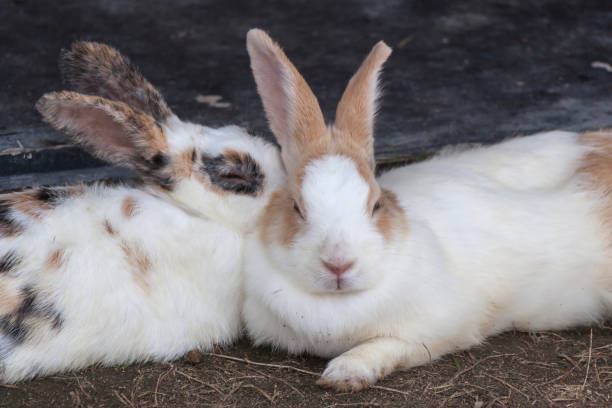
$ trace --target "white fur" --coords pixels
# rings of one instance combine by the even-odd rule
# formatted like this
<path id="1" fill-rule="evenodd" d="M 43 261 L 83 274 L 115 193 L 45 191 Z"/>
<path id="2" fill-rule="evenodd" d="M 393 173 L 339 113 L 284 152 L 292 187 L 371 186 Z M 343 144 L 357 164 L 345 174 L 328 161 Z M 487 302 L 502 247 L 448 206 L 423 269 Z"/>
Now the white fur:
<path id="1" fill-rule="evenodd" d="M 191 349 L 209 349 L 215 344 L 228 344 L 240 334 L 240 308 L 242 297 L 243 235 L 253 228 L 271 193 L 284 183 L 284 175 L 278 151 L 273 145 L 252 137 L 236 127 L 214 129 L 176 122 L 165 130 L 173 153 L 195 149 L 215 156 L 227 148 L 249 153 L 258 163 L 265 174 L 264 184 L 258 196 L 218 193 L 196 177 L 180 180 L 172 192 L 166 193 L 159 189 L 120 187 L 86 187 L 84 193 L 69 199 L 38 220 L 21 213 L 14 214 L 25 226 L 25 231 L 12 238 L 0 238 L 0 254 L 13 250 L 23 259 L 16 271 L 0 276 L 0 293 L 15 295 L 22 287 L 31 287 L 61 315 L 62 323 L 59 329 L 38 325 L 22 344 L 14 344 L 11 337 L 0 331 L 0 382 L 13 382 L 39 375 L 80 368 L 94 363 L 111 364 L 148 360 L 171 360 Z M 142 248 L 151 266 L 144 276 L 144 287 L 121 247 L 121 243 Z M 44 265 L 51 252 L 63 248 L 65 261 L 59 270 L 50 270 Z M 126 217 L 120 207 L 127 196 L 136 201 L 137 209 L 134 217 Z M 106 220 L 117 233 L 111 235 L 105 229 Z"/>
<path id="2" fill-rule="evenodd" d="M 393 190 L 405 212 L 408 229 L 403 236 L 385 243 L 365 206 L 364 181 L 349 160 L 327 155 L 307 167 L 302 192 L 306 208 L 306 226 L 293 245 L 264 244 L 254 232 L 246 244 L 246 296 L 243 312 L 249 334 L 256 344 L 269 344 L 296 354 L 306 352 L 332 359 L 324 373 L 320 383 L 344 389 L 357 389 L 396 369 L 421 365 L 446 353 L 478 344 L 488 336 L 509 329 L 532 330 L 561 329 L 595 322 L 612 314 L 612 253 L 610 249 L 610 234 L 601 217 L 602 196 L 588 188 L 583 177 L 576 172 L 588 148 L 578 143 L 576 133 L 550 132 L 507 141 L 493 146 L 443 154 L 427 161 L 393 170 L 379 177 L 380 187 Z M 342 236 L 343 251 L 356 259 L 356 267 L 346 273 L 349 281 L 345 290 L 330 290 L 323 277 L 332 278 L 319 261 L 330 237 Z"/>

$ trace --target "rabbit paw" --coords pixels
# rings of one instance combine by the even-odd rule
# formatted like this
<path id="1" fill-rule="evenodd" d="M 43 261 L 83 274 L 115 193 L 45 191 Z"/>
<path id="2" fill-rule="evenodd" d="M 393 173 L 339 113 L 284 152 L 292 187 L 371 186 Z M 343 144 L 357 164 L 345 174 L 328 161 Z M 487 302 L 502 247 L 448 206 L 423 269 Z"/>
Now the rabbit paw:
<path id="1" fill-rule="evenodd" d="M 380 376 L 377 374 L 377 370 L 362 359 L 354 357 L 341 355 L 337 357 L 329 362 L 321 377 L 317 382 L 318 385 L 335 389 L 339 391 L 358 391 L 363 389 L 376 382 Z"/>

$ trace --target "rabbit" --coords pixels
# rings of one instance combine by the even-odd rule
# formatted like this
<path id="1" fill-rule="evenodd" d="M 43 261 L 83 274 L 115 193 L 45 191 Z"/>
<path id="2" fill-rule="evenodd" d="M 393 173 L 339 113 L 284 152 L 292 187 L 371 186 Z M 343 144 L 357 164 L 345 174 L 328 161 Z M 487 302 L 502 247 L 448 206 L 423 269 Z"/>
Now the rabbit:
<path id="1" fill-rule="evenodd" d="M 206 350 L 217 344 L 229 344 L 241 334 L 242 326 L 240 321 L 244 235 L 254 228 L 272 193 L 286 183 L 277 147 L 235 126 L 212 128 L 181 121 L 168 107 L 159 92 L 115 49 L 100 43 L 78 42 L 62 53 L 60 67 L 68 82 L 80 92 L 52 92 L 41 97 L 36 106 L 46 122 L 65 133 L 93 155 L 114 164 L 131 168 L 139 179 L 134 183 L 94 183 L 60 187 L 44 187 L 0 197 L 0 383 L 12 383 L 33 377 L 82 368 L 92 364 L 108 365 L 131 362 L 172 360 L 195 348 Z"/>
<path id="2" fill-rule="evenodd" d="M 422 365 L 451 352 L 478 345 L 489 336 L 508 330 L 554 330 L 595 323 L 612 315 L 612 130 L 579 133 L 554 131 L 504 141 L 496 145 L 444 153 L 426 161 L 397 168 L 375 177 L 373 124 L 377 108 L 378 76 L 392 49 L 382 42 L 375 45 L 347 86 L 337 108 L 334 124 L 326 126 L 318 102 L 307 84 L 277 44 L 264 32 L 255 28 L 246 35 L 251 67 L 271 130 L 281 146 L 281 156 L 287 172 L 287 185 L 273 194 L 256 231 L 248 235 L 245 246 L 245 296 L 243 316 L 249 336 L 256 345 L 269 345 L 293 353 L 308 353 L 330 359 L 317 384 L 343 391 L 358 391 L 394 371 Z"/>

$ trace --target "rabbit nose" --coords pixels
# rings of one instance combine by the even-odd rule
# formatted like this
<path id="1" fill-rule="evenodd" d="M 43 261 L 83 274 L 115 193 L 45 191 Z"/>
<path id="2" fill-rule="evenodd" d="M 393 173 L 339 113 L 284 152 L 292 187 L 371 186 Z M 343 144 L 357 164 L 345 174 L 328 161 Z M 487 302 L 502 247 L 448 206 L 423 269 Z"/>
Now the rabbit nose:
<path id="1" fill-rule="evenodd" d="M 354 261 L 347 262 L 342 264 L 331 263 L 331 262 L 322 261 L 325 267 L 332 273 L 338 276 L 339 277 L 348 270 L 354 265 Z"/>

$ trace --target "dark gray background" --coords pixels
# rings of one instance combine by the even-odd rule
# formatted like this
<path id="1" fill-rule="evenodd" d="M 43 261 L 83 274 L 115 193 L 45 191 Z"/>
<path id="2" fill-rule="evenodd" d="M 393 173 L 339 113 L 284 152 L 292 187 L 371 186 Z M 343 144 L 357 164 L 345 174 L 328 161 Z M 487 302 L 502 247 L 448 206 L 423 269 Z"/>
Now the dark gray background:
<path id="1" fill-rule="evenodd" d="M 395 49 L 382 77 L 385 90 L 377 125 L 376 155 L 380 161 L 399 161 L 438 149 L 443 145 L 470 142 L 491 142 L 512 136 L 559 128 L 577 130 L 612 126 L 612 72 L 592 67 L 593 61 L 612 63 L 612 1 L 424 1 L 374 0 L 297 1 L 159 0 L 125 1 L 64 0 L 60 1 L 3 0 L 0 16 L 0 189 L 122 175 L 68 144 L 67 140 L 43 125 L 33 105 L 44 92 L 63 89 L 57 66 L 58 51 L 76 40 L 94 40 L 114 45 L 130 58 L 165 96 L 170 106 L 181 118 L 213 126 L 237 123 L 264 137 L 270 137 L 249 68 L 244 36 L 249 28 L 262 27 L 278 40 L 318 96 L 327 118 L 331 118 L 346 83 L 374 43 L 382 39 Z M 219 109 L 196 101 L 196 95 L 219 95 L 232 107 Z"/>

